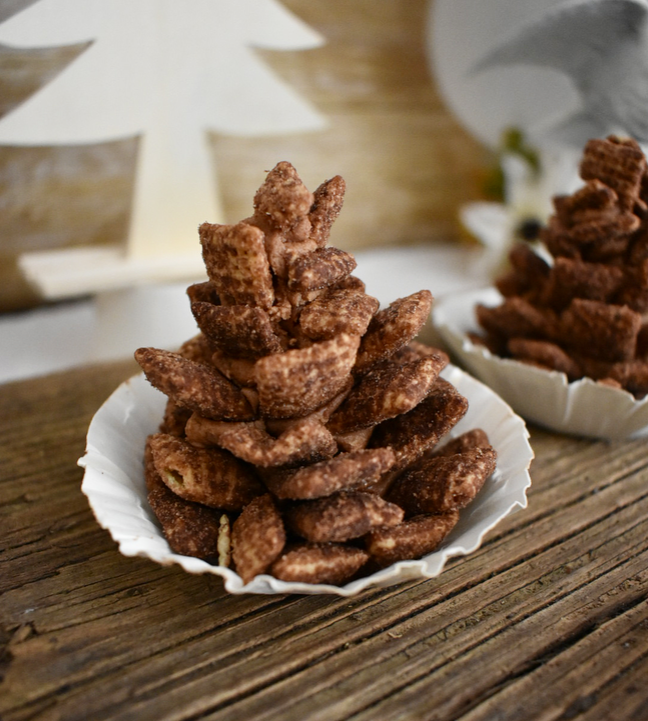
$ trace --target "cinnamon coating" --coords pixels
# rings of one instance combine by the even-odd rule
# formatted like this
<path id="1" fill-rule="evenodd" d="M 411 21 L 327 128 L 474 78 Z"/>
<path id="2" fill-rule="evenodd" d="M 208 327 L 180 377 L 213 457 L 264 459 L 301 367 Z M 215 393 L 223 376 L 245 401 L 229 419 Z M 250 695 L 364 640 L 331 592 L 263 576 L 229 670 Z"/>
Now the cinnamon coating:
<path id="1" fill-rule="evenodd" d="M 286 514 L 287 523 L 291 530 L 310 542 L 342 542 L 363 536 L 375 527 L 394 526 L 403 520 L 404 512 L 402 508 L 381 498 L 376 494 L 357 491 L 343 491 L 327 497 L 301 503 L 290 508 Z"/>
<path id="2" fill-rule="evenodd" d="M 215 508 L 231 511 L 238 511 L 245 507 L 251 500 L 263 492 L 263 487 L 250 468 L 241 462 L 228 452 L 220 449 L 204 449 L 195 447 L 186 441 L 169 435 L 158 433 L 150 437 L 150 445 L 154 467 L 165 485 L 181 498 Z"/>
<path id="3" fill-rule="evenodd" d="M 287 582 L 297 582 L 313 584 L 330 584 L 341 585 L 355 575 L 369 559 L 368 553 L 359 548 L 338 543 L 324 544 L 304 543 L 294 545 L 286 550 L 273 564 L 271 568 L 272 575 Z"/>
<path id="4" fill-rule="evenodd" d="M 356 363 L 355 372 L 362 373 L 369 369 L 372 365 L 389 357 L 405 346 L 418 334 L 428 317 L 432 306 L 433 296 L 428 290 L 423 290 L 395 301 L 386 308 L 380 311 L 373 317 L 366 333 L 363 337 Z"/>
<path id="5" fill-rule="evenodd" d="M 283 550 L 286 538 L 283 521 L 274 501 L 268 493 L 255 499 L 246 506 L 241 514 L 233 524 L 232 533 L 232 556 L 237 573 L 241 576 L 243 582 L 247 583 L 260 573 L 264 573 Z"/>
<path id="6" fill-rule="evenodd" d="M 489 446 L 481 448 L 472 448 L 456 454 L 435 456 L 418 463 L 399 476 L 390 489 L 387 495 L 387 500 L 401 507 L 409 517 L 424 514 L 443 514 L 455 509 L 461 509 L 473 500 L 495 468 L 497 453 Z"/>
<path id="7" fill-rule="evenodd" d="M 251 406 L 239 389 L 214 369 L 200 363 L 184 358 L 179 354 L 153 348 L 140 348 L 135 353 L 135 358 L 144 371 L 149 382 L 179 405 L 210 418 L 220 420 L 251 420 L 254 416 Z"/>
<path id="8" fill-rule="evenodd" d="M 390 448 L 377 448 L 339 454 L 329 460 L 293 469 L 280 470 L 264 475 L 263 479 L 267 487 L 280 499 L 308 499 L 324 497 L 339 491 L 375 481 L 392 468 L 394 461 L 394 454 Z"/>

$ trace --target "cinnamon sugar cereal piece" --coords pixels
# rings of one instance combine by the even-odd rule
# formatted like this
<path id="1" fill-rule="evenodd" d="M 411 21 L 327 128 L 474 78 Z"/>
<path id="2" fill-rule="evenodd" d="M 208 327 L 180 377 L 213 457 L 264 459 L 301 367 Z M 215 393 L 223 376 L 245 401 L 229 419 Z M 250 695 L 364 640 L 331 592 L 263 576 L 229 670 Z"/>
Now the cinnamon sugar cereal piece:
<path id="1" fill-rule="evenodd" d="M 571 381 L 582 377 L 582 370 L 579 364 L 559 346 L 548 341 L 543 341 L 520 338 L 513 338 L 508 341 L 508 349 L 512 357 L 520 361 L 529 362 L 544 368 L 558 371 L 566 374 Z"/>
<path id="2" fill-rule="evenodd" d="M 489 437 L 484 430 L 480 428 L 476 428 L 463 433 L 434 451 L 431 455 L 435 457 L 452 455 L 476 448 L 483 448 L 490 447 Z"/>
<path id="3" fill-rule="evenodd" d="M 315 240 L 318 247 L 324 247 L 328 242 L 331 228 L 333 223 L 337 218 L 342 208 L 346 188 L 346 184 L 343 178 L 338 175 L 321 184 L 315 191 L 313 195 L 313 204 L 309 213 L 309 217 L 311 224 L 311 239 Z"/>
<path id="4" fill-rule="evenodd" d="M 178 354 L 153 348 L 140 348 L 135 353 L 135 358 L 143 370 L 150 383 L 177 403 L 209 418 L 233 420 L 252 420 L 253 413 L 249 403 L 240 390 L 214 369 L 187 359 Z"/>
<path id="5" fill-rule="evenodd" d="M 609 373 L 609 379 L 617 382 L 624 388 L 635 395 L 638 398 L 642 398 L 648 394 L 648 361 L 644 360 L 632 360 L 613 364 Z"/>
<path id="6" fill-rule="evenodd" d="M 301 180 L 294 167 L 289 162 L 281 161 L 267 175 L 266 179 L 256 193 L 254 199 L 255 219 L 260 219 L 274 229 L 280 231 L 285 240 L 292 241 L 302 241 L 307 239 L 311 231 L 311 224 L 308 216 L 314 201 L 314 196 L 306 187 Z"/>
<path id="7" fill-rule="evenodd" d="M 182 555 L 193 556 L 211 561 L 218 561 L 218 565 L 229 566 L 229 517 L 221 511 L 182 499 L 166 487 L 155 467 L 151 443 L 153 436 L 149 436 L 146 443 L 144 460 L 147 497 L 151 509 L 162 527 L 162 531 L 172 551 Z"/>
<path id="8" fill-rule="evenodd" d="M 379 368 L 383 368 L 394 365 L 399 365 L 408 363 L 425 358 L 430 357 L 434 358 L 439 365 L 439 373 L 450 361 L 449 356 L 442 350 L 436 347 L 427 345 L 419 341 L 413 340 L 408 345 L 404 346 L 386 359 L 375 364 L 371 367 L 372 371 Z"/>
<path id="9" fill-rule="evenodd" d="M 617 235 L 610 233 L 604 235 L 583 249 L 582 256 L 585 260 L 592 262 L 601 262 L 612 263 L 620 260 L 627 252 L 631 235 L 622 233 Z"/>
<path id="10" fill-rule="evenodd" d="M 509 252 L 510 271 L 495 280 L 495 286 L 504 297 L 519 295 L 538 297 L 542 295 L 549 273 L 549 266 L 547 262 L 531 249 L 527 243 L 516 243 Z"/>
<path id="11" fill-rule="evenodd" d="M 337 282 L 330 287 L 331 290 L 352 290 L 362 292 L 366 291 L 365 283 L 360 279 L 353 275 L 348 275 L 348 276 Z"/>
<path id="12" fill-rule="evenodd" d="M 553 202 L 557 218 L 564 226 L 568 228 L 584 219 L 603 214 L 611 215 L 617 211 L 618 196 L 614 190 L 595 177 L 586 182 L 583 186 L 570 195 L 561 195 L 554 197 Z"/>
<path id="13" fill-rule="evenodd" d="M 309 338 L 315 341 L 329 339 L 341 333 L 362 336 L 366 331 L 370 321 L 379 308 L 379 300 L 360 291 L 342 289 L 340 290 L 330 290 L 305 306 L 301 311 L 299 318 L 299 325 L 302 332 Z"/>
<path id="14" fill-rule="evenodd" d="M 588 185 L 585 188 L 555 204 L 559 215 L 549 227 L 554 231 L 560 228 L 579 249 L 582 253 L 590 255 L 595 254 L 606 256 L 622 251 L 627 247 L 629 235 L 639 228 L 640 222 L 639 218 L 630 211 L 621 212 L 617 206 L 604 210 L 594 208 L 569 215 L 572 205 L 571 201 L 578 198 L 579 193 L 589 190 Z M 615 199 L 616 195 L 610 190 Z"/>
<path id="15" fill-rule="evenodd" d="M 217 422 L 194 415 L 187 421 L 186 430 L 187 437 L 195 446 L 208 447 L 216 446 L 226 449 L 236 457 L 260 468 L 265 468 L 313 463 L 330 458 L 337 452 L 337 445 L 332 435 L 319 420 L 307 418 L 295 423 L 276 438 L 267 432 L 262 421 L 251 423 L 233 423 Z"/>
<path id="16" fill-rule="evenodd" d="M 646 169 L 646 160 L 637 142 L 629 138 L 623 139 L 613 136 L 603 139 L 591 139 L 585 146 L 582 160 L 580 166 L 580 174 L 584 181 L 599 180 L 617 193 L 620 209 L 625 210 L 632 210 L 640 193 L 642 177 Z"/>
<path id="17" fill-rule="evenodd" d="M 254 367 L 257 360 L 246 358 L 238 358 L 227 355 L 219 351 L 214 351 L 211 356 L 211 364 L 216 369 L 226 378 L 241 387 L 241 391 L 249 399 L 245 392 L 246 389 L 255 388 L 256 383 L 254 375 Z M 258 405 L 258 398 L 255 403 L 251 405 L 255 412 Z"/>
<path id="18" fill-rule="evenodd" d="M 479 304 L 476 308 L 477 321 L 490 334 L 502 337 L 531 337 L 540 338 L 553 336 L 555 332 L 556 316 L 550 309 L 538 308 L 523 298 L 519 297 L 506 298 L 499 306 L 489 307 Z"/>
<path id="19" fill-rule="evenodd" d="M 179 437 L 185 436 L 185 427 L 187 422 L 192 414 L 191 410 L 178 404 L 173 399 L 168 399 L 165 408 L 164 416 L 159 428 L 159 432 Z"/>
<path id="20" fill-rule="evenodd" d="M 644 322 L 638 334 L 637 339 L 637 359 L 642 360 L 648 360 L 648 322 Z"/>
<path id="21" fill-rule="evenodd" d="M 528 284 L 533 286 L 547 277 L 551 269 L 546 260 L 541 257 L 526 243 L 516 243 L 511 249 L 509 253 L 509 260 L 512 266 L 519 274 L 523 276 Z"/>
<path id="22" fill-rule="evenodd" d="M 318 249 L 311 253 L 297 257 L 288 267 L 288 288 L 293 291 L 298 291 L 302 293 L 316 290 L 333 285 L 348 276 L 356 267 L 356 261 L 348 252 L 332 247 Z"/>
<path id="23" fill-rule="evenodd" d="M 397 459 L 391 470 L 398 471 L 407 467 L 436 445 L 439 441 L 464 415 L 468 408 L 468 402 L 456 389 L 453 385 L 441 378 L 438 378 L 430 394 L 411 411 L 384 422 L 375 428 L 369 444 L 372 448 L 391 447 Z"/>
<path id="24" fill-rule="evenodd" d="M 168 489 L 163 483 L 148 493 L 148 500 L 152 510 L 161 525 L 163 533 L 173 553 L 195 557 L 210 561 L 218 561 L 219 565 L 227 565 L 227 557 L 222 557 L 218 547 L 222 545 L 223 529 L 222 519 L 228 517 L 222 512 L 199 504 L 184 500 Z"/>
<path id="25" fill-rule="evenodd" d="M 288 418 L 305 416 L 335 397 L 345 386 L 354 363 L 360 341 L 359 337 L 346 334 L 341 334 L 333 339 L 316 343 L 307 348 L 290 350 L 283 353 L 264 357 L 257 361 L 254 372 L 259 396 L 260 411 L 263 416 L 278 418 Z"/>
<path id="26" fill-rule="evenodd" d="M 216 284 L 212 281 L 203 281 L 205 282 L 196 283 L 187 287 L 186 292 L 189 298 L 190 302 L 205 302 L 214 305 L 220 305 L 220 299 L 217 291 Z"/>
<path id="27" fill-rule="evenodd" d="M 586 262 L 578 259 L 556 258 L 555 262 L 551 269 L 546 294 L 546 300 L 554 309 L 561 309 L 567 306 L 573 297 L 577 297 L 609 302 L 621 287 L 625 280 L 624 270 L 620 267 L 607 264 Z"/>
<path id="28" fill-rule="evenodd" d="M 212 359 L 213 349 L 209 341 L 203 333 L 199 334 L 184 342 L 178 350 L 178 355 L 189 360 L 209 366 L 212 365 Z"/>
<path id="29" fill-rule="evenodd" d="M 610 387 L 618 389 L 622 389 L 622 384 L 617 381 L 610 378 L 603 378 L 596 381 L 599 384 L 603 386 Z"/>
<path id="30" fill-rule="evenodd" d="M 241 509 L 255 497 L 263 492 L 262 486 L 250 469 L 229 453 L 220 449 L 202 449 L 174 436 L 159 433 L 150 437 L 150 445 L 154 466 L 166 486 L 181 498 L 208 506 L 230 511 L 237 511 Z"/>
<path id="31" fill-rule="evenodd" d="M 617 305 L 626 305 L 635 311 L 645 316 L 648 311 L 648 258 L 647 258 L 629 265 L 625 270 L 624 278 L 625 282 L 615 297 L 613 302 Z"/>
<path id="32" fill-rule="evenodd" d="M 466 335 L 469 340 L 476 346 L 485 348 L 494 355 L 501 356 L 505 355 L 507 348 L 507 339 L 502 336 L 489 333 L 484 334 L 484 335 L 470 331 Z"/>
<path id="33" fill-rule="evenodd" d="M 339 585 L 347 581 L 356 574 L 368 559 L 367 553 L 359 548 L 342 544 L 322 544 L 302 543 L 291 546 L 272 564 L 271 571 L 272 575 L 281 580 L 288 582 L 299 582 L 313 584 L 328 584 Z"/>
<path id="34" fill-rule="evenodd" d="M 314 252 L 317 248 L 315 241 L 309 239 L 301 241 L 287 241 L 281 231 L 272 229 L 268 224 L 255 217 L 246 221 L 264 231 L 266 252 L 271 269 L 275 276 L 275 281 L 286 281 L 288 273 L 288 266 L 302 256 Z M 275 285 L 276 305 L 280 300 L 279 288 Z M 288 295 L 286 290 L 283 295 Z"/>
<path id="35" fill-rule="evenodd" d="M 628 244 L 628 236 L 639 228 L 640 223 L 639 218 L 632 213 L 628 213 L 594 217 L 580 222 L 572 226 L 569 232 L 571 239 L 581 246 L 593 246 L 589 251 L 600 252 L 605 243 L 610 245 L 606 249 L 606 255 L 611 255 L 613 250 L 626 248 Z"/>
<path id="36" fill-rule="evenodd" d="M 541 294 L 543 290 L 550 272 L 550 268 L 546 261 L 533 251 L 528 244 L 519 242 L 515 244 L 509 253 L 509 262 L 512 268 L 508 273 L 496 279 L 495 284 L 502 295 L 506 297 L 516 295 L 528 295 L 537 296 Z"/>
<path id="37" fill-rule="evenodd" d="M 500 294 L 504 297 L 522 296 L 528 293 L 528 289 L 523 279 L 513 271 L 508 271 L 494 279 L 493 284 Z"/>
<path id="38" fill-rule="evenodd" d="M 360 373 L 364 372 L 374 364 L 387 358 L 395 353 L 410 342 L 420 331 L 429 315 L 433 301 L 432 294 L 426 290 L 422 290 L 409 296 L 396 300 L 387 307 L 375 314 L 362 341 L 356 362 L 355 370 Z"/>
<path id="39" fill-rule="evenodd" d="M 151 442 L 155 434 L 151 434 L 146 438 L 144 450 L 144 478 L 147 491 L 150 491 L 159 486 L 164 484 L 155 467 Z"/>
<path id="40" fill-rule="evenodd" d="M 274 501 L 268 493 L 256 498 L 247 505 L 234 523 L 232 529 L 232 558 L 237 572 L 246 585 L 256 576 L 267 571 L 269 567 L 281 553 L 285 545 L 286 537 L 282 519 Z"/>
<path id="41" fill-rule="evenodd" d="M 264 420 L 269 433 L 276 436 L 280 435 L 293 426 L 298 423 L 302 423 L 306 419 L 315 421 L 325 425 L 329 420 L 331 416 L 347 396 L 353 385 L 353 378 L 349 377 L 348 381 L 343 387 L 340 393 L 308 415 L 301 418 L 292 418 L 284 419 L 268 418 Z"/>
<path id="42" fill-rule="evenodd" d="M 396 525 L 403 520 L 404 512 L 400 507 L 384 500 L 375 494 L 351 491 L 343 491 L 327 497 L 300 503 L 286 511 L 286 523 L 293 532 L 310 542 L 342 542 L 363 536 L 375 527 Z"/>
<path id="43" fill-rule="evenodd" d="M 613 363 L 608 361 L 603 361 L 597 358 L 585 355 L 574 350 L 571 354 L 582 370 L 583 375 L 596 380 L 601 380 L 609 376 Z"/>
<path id="44" fill-rule="evenodd" d="M 374 427 L 370 427 L 347 433 L 334 434 L 334 438 L 340 451 L 351 452 L 361 450 L 367 447 Z"/>
<path id="45" fill-rule="evenodd" d="M 280 470 L 273 473 L 264 475 L 264 482 L 271 492 L 281 499 L 310 499 L 328 496 L 338 491 L 351 488 L 365 482 L 376 480 L 391 468 L 394 462 L 394 454 L 388 447 L 349 453 L 341 453 L 329 460 L 291 470 Z"/>
<path id="46" fill-rule="evenodd" d="M 422 358 L 430 356 L 438 357 L 440 362 L 442 362 L 444 367 L 450 362 L 449 356 L 441 349 L 437 347 L 428 345 L 416 340 L 412 340 L 409 344 L 400 350 L 393 358 L 405 361 L 415 358 Z"/>
<path id="47" fill-rule="evenodd" d="M 641 316 L 626 306 L 615 306 L 591 300 L 575 298 L 561 316 L 561 336 L 565 346 L 574 348 L 584 355 L 593 356 L 604 361 L 624 361 L 633 359 L 636 350 L 637 336 L 642 324 Z"/>
<path id="48" fill-rule="evenodd" d="M 205 264 L 209 278 L 215 284 L 219 296 L 223 305 L 250 305 L 268 309 L 273 305 L 274 294 L 271 270 L 265 248 L 263 231 L 254 226 L 242 222 L 235 225 L 224 225 L 204 223 L 199 227 L 199 232 Z"/>
<path id="49" fill-rule="evenodd" d="M 539 237 L 553 257 L 581 258 L 581 249 L 578 244 L 574 242 L 568 230 L 555 215 L 550 217 L 545 227 L 540 230 Z"/>
<path id="50" fill-rule="evenodd" d="M 429 392 L 445 364 L 445 359 L 440 356 L 433 355 L 402 364 L 392 363 L 368 372 L 359 381 L 332 417 L 328 425 L 333 434 L 348 433 L 372 426 L 409 411 L 417 405 Z"/>
<path id="51" fill-rule="evenodd" d="M 648 259 L 648 224 L 644 222 L 642 228 L 635 234 L 631 240 L 628 252 L 628 262 L 631 266 L 635 266 Z"/>
<path id="52" fill-rule="evenodd" d="M 620 207 L 617 193 L 597 179 L 588 181 L 583 187 L 571 195 L 554 198 L 555 215 L 551 218 L 545 240 L 550 251 L 555 255 L 575 255 L 563 251 L 565 246 L 571 245 L 581 254 L 591 260 L 601 260 L 623 253 L 627 248 L 630 235 L 639 228 L 641 220 L 628 208 Z"/>
<path id="53" fill-rule="evenodd" d="M 280 353 L 283 349 L 279 336 L 275 333 L 268 314 L 262 308 L 238 305 L 216 306 L 201 302 L 191 303 L 191 309 L 198 326 L 214 347 L 226 355 L 242 358 L 255 358 L 274 353 Z"/>
<path id="54" fill-rule="evenodd" d="M 255 214 L 244 222 L 259 228 L 265 235 L 265 247 L 270 266 L 277 279 L 282 280 L 286 279 L 289 265 L 302 255 L 309 254 L 319 248 L 316 240 L 309 237 L 312 230 L 311 221 L 308 214 L 313 203 L 313 196 L 304 185 L 291 164 L 282 161 L 268 174 L 265 181 L 255 195 Z"/>
<path id="55" fill-rule="evenodd" d="M 474 499 L 496 467 L 496 452 L 491 446 L 468 449 L 459 454 L 435 456 L 423 460 L 407 470 L 394 481 L 386 496 L 387 500 L 400 506 L 409 517 L 427 513 L 442 514 L 452 510 L 463 508 Z"/>
<path id="56" fill-rule="evenodd" d="M 374 529 L 366 537 L 366 548 L 372 559 L 379 565 L 383 567 L 388 566 L 398 561 L 418 558 L 434 551 L 451 531 L 459 519 L 459 511 L 454 509 L 446 513 L 437 515 L 422 515 L 414 517 L 396 526 Z"/>

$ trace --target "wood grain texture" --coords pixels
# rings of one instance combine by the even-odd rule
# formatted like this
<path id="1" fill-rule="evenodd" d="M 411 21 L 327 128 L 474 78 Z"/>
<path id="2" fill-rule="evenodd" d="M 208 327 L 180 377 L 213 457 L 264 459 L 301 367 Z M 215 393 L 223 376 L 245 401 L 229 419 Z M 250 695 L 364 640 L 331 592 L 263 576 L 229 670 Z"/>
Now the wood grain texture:
<path id="1" fill-rule="evenodd" d="M 529 719 L 645 719 L 648 715 L 648 464 L 646 440 L 607 443 L 556 435 L 533 427 L 531 440 L 535 451 L 528 508 L 504 519 L 475 554 L 453 560 L 439 578 L 365 592 L 354 598 L 227 595 L 219 578 L 190 575 L 175 567 L 164 568 L 144 559 L 122 557 L 107 533 L 98 527 L 80 490 L 82 471 L 76 465 L 91 415 L 118 384 L 136 370 L 133 363 L 88 368 L 3 386 L 0 403 L 0 715 L 3 721 L 101 719 L 174 721 L 262 719 L 355 720 L 426 719 L 480 721 Z"/>
<path id="2" fill-rule="evenodd" d="M 247 138 L 210 134 L 212 165 L 221 191 L 227 223 L 250 216 L 253 196 L 269 169 L 282 159 L 292 162 L 311 189 L 338 173 L 344 176 L 349 187 L 345 207 L 333 230 L 332 242 L 345 250 L 389 244 L 410 244 L 458 238 L 456 207 L 479 194 L 479 179 L 486 152 L 463 131 L 441 102 L 429 69 L 425 43 L 428 0 L 282 0 L 285 6 L 327 39 L 324 47 L 303 51 L 255 51 L 274 72 L 328 120 L 328 128 L 320 132 Z M 19 275 L 14 260 L 20 252 L 84 245 L 125 244 L 130 213 L 138 138 L 125 138 L 121 141 L 94 145 L 26 148 L 0 147 L 0 311 L 27 306 L 38 300 Z M 16 49 L 0 46 L 0 118 L 82 54 L 84 44 L 63 48 Z M 0 22 L 34 0 L 0 0 Z"/>
<path id="3" fill-rule="evenodd" d="M 309 25 L 323 34 L 327 43 L 320 48 L 299 53 L 265 52 L 261 55 L 284 80 L 306 98 L 329 120 L 329 128 L 323 132 L 274 138 L 240 139 L 212 136 L 220 178 L 237 178 L 237 182 L 222 185 L 226 206 L 236 219 L 250 214 L 250 199 L 263 176 L 260 171 L 283 159 L 292 161 L 310 188 L 338 173 L 348 181 L 345 207 L 335 225 L 331 241 L 348 249 L 389 244 L 411 244 L 458 237 L 457 206 L 479 195 L 479 180 L 487 159 L 486 151 L 464 132 L 441 101 L 429 65 L 426 36 L 428 0 L 390 0 L 378 3 L 367 0 L 312 2 L 308 0 L 285 0 L 284 4 Z"/>

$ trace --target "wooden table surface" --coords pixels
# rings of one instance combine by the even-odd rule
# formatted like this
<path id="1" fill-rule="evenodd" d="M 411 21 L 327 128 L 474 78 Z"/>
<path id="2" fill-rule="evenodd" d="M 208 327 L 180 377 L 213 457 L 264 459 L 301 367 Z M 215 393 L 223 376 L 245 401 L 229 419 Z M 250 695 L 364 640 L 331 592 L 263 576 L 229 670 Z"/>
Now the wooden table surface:
<path id="1" fill-rule="evenodd" d="M 113 389 L 136 369 L 131 362 L 84 369 L 0 387 L 0 717 L 4 721 L 23 719 L 135 720 L 264 719 L 388 721 L 392 719 L 460 719 L 467 721 L 547 719 L 648 720 L 648 443 L 644 441 L 606 443 L 566 437 L 531 428 L 535 454 L 528 508 L 505 519 L 473 555 L 453 560 L 440 577 L 367 592 L 351 599 L 326 596 L 235 596 L 227 594 L 217 576 L 190 576 L 177 567 L 161 567 L 145 559 L 121 557 L 108 533 L 98 526 L 80 489 L 82 471 L 75 463 L 84 450 L 86 429 L 93 414 Z"/>

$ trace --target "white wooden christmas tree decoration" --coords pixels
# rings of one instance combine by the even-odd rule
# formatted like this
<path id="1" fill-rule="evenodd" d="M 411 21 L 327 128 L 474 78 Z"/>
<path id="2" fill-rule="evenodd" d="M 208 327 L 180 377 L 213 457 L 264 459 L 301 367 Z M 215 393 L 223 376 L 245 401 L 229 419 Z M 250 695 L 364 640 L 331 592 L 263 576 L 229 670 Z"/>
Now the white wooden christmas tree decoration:
<path id="1" fill-rule="evenodd" d="M 21 265 L 48 298 L 132 284 L 141 280 L 174 279 L 201 273 L 196 228 L 203 221 L 222 222 L 215 171 L 210 162 L 207 131 L 234 136 L 257 136 L 318 130 L 325 126 L 324 119 L 261 61 L 254 49 L 303 50 L 320 46 L 324 40 L 275 0 L 40 0 L 0 24 L 0 43 L 26 48 L 66 45 L 89 41 L 91 46 L 55 78 L 0 121 L 0 144 L 20 146 L 95 143 L 139 135 L 137 171 L 127 251 L 88 248 L 23 256 Z"/>

